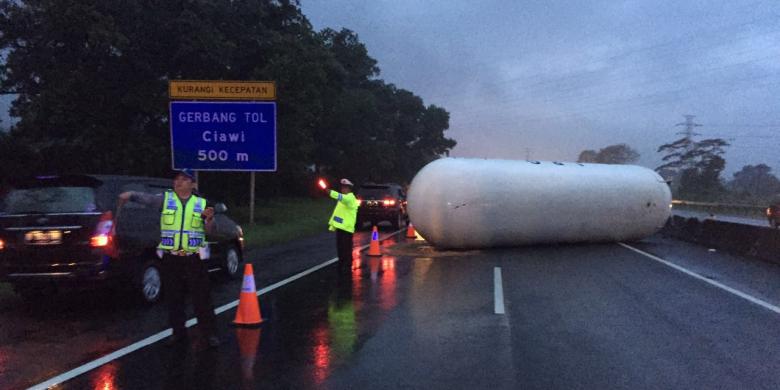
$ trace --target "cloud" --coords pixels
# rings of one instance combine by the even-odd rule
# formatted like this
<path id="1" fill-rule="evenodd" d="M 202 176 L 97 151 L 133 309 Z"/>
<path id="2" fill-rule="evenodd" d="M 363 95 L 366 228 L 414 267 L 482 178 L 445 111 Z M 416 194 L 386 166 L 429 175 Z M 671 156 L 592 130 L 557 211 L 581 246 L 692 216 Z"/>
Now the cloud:
<path id="1" fill-rule="evenodd" d="M 661 158 L 654 153 L 658 146 L 677 137 L 682 114 L 693 114 L 706 126 L 699 128 L 703 134 L 735 138 L 727 155 L 731 172 L 748 163 L 766 162 L 780 170 L 777 154 L 760 145 L 768 127 L 741 127 L 735 125 L 780 123 L 780 115 L 774 108 L 780 85 L 778 54 L 780 33 L 775 26 L 776 14 L 772 1 L 747 3 L 612 1 L 577 2 L 435 1 L 424 2 L 339 0 L 335 3 L 303 2 L 303 9 L 317 27 L 344 26 L 354 29 L 379 61 L 384 78 L 448 109 L 452 114 L 450 135 L 459 142 L 454 155 L 524 158 L 526 147 L 531 148 L 536 158 L 575 159 L 581 149 L 602 147 L 612 143 L 627 142 L 642 152 L 641 164 L 655 166 Z"/>

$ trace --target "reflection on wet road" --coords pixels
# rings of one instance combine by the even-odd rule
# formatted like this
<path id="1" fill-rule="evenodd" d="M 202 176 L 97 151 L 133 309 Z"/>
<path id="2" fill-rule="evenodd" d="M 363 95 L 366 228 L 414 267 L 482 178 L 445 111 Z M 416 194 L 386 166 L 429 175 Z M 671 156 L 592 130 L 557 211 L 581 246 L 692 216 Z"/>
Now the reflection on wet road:
<path id="1" fill-rule="evenodd" d="M 675 388 L 698 389 L 725 388 L 780 388 L 780 329 L 776 328 L 777 314 L 722 289 L 718 289 L 618 244 L 544 246 L 474 251 L 438 251 L 421 242 L 401 240 L 383 245 L 384 257 L 369 257 L 357 252 L 352 264 L 334 264 L 260 296 L 264 324 L 258 329 L 234 328 L 230 323 L 236 311 L 231 309 L 218 317 L 222 346 L 215 350 L 206 349 L 195 328 L 189 345 L 170 349 L 157 342 L 62 384 L 61 389 L 259 389 L 340 388 L 375 389 L 417 388 L 426 389 Z M 765 286 L 780 286 L 780 272 L 773 264 L 737 262 L 732 258 L 688 244 L 655 237 L 633 245 L 676 261 L 683 261 L 690 270 L 706 269 L 707 275 L 741 291 L 760 292 L 761 298 L 775 305 L 780 304 L 780 289 L 756 289 L 755 275 L 760 275 Z M 505 312 L 497 315 L 494 309 L 494 268 L 501 267 Z"/>
<path id="2" fill-rule="evenodd" d="M 131 388 L 207 389 L 214 388 L 308 388 L 322 386 L 338 367 L 345 364 L 382 323 L 386 315 L 396 307 L 399 299 L 399 274 L 408 273 L 413 262 L 408 260 L 402 261 L 392 257 L 378 258 L 356 258 L 349 267 L 333 266 L 261 297 L 261 309 L 265 323 L 258 329 L 234 328 L 230 324 L 234 311 L 219 317 L 223 346 L 216 350 L 210 350 L 193 342 L 192 346 L 170 349 L 158 343 L 64 384 L 62 388 L 124 389 Z"/>
<path id="3" fill-rule="evenodd" d="M 65 291 L 34 301 L 25 301 L 13 294 L 3 296 L 0 302 L 0 389 L 23 389 L 110 353 L 167 328 L 167 314 L 163 304 L 148 307 L 138 303 L 127 290 L 106 288 L 84 289 L 86 290 Z M 266 286 L 318 264 L 335 256 L 335 247 L 332 234 L 324 234 L 265 249 L 248 251 L 244 258 L 254 263 L 257 286 Z M 211 284 L 215 307 L 233 301 L 237 298 L 241 280 L 231 281 L 219 280 L 215 274 L 215 283 Z M 367 244 L 370 235 L 367 231 L 355 234 L 355 246 Z M 383 230 L 382 235 L 388 235 L 393 231 Z"/>

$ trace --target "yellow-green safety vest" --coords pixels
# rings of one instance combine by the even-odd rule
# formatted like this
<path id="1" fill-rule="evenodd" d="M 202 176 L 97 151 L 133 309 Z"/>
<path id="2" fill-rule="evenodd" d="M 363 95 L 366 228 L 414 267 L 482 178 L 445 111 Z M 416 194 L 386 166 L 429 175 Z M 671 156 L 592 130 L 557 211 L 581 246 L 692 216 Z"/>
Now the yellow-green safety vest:
<path id="1" fill-rule="evenodd" d="M 358 208 L 359 207 L 357 199 L 353 193 L 346 194 L 342 194 L 336 191 L 330 190 L 330 197 L 338 201 L 332 216 L 331 217 L 329 223 L 329 230 L 334 231 L 338 229 L 352 233 L 354 234 Z"/>
<path id="2" fill-rule="evenodd" d="M 174 192 L 168 191 L 165 193 L 160 223 L 161 235 L 161 241 L 158 248 L 164 250 L 182 250 L 188 252 L 197 253 L 200 247 L 206 247 L 206 239 L 205 234 L 204 221 L 201 215 L 206 206 L 206 200 L 192 194 L 184 206 L 178 196 Z"/>

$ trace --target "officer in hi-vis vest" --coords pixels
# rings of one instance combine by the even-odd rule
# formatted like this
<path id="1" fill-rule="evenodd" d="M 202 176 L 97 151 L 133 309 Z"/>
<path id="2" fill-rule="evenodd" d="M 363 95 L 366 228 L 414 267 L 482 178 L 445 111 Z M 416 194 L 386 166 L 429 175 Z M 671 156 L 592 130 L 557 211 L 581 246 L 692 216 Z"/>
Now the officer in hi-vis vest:
<path id="1" fill-rule="evenodd" d="M 359 204 L 353 192 L 354 184 L 349 180 L 345 178 L 340 180 L 340 192 L 325 188 L 331 198 L 338 201 L 333 213 L 329 221 L 329 231 L 336 231 L 337 250 L 340 266 L 345 267 L 351 266 L 352 262 L 353 238 Z"/>
<path id="2" fill-rule="evenodd" d="M 181 170 L 176 173 L 173 183 L 173 190 L 157 195 L 135 192 L 126 192 L 119 195 L 118 211 L 127 200 L 159 208 L 161 212 L 160 226 L 161 230 L 161 239 L 157 251 L 162 253 L 161 267 L 165 297 L 169 313 L 169 321 L 174 333 L 167 341 L 167 345 L 174 345 L 186 340 L 185 290 L 190 294 L 201 331 L 211 348 L 221 344 L 216 335 L 215 316 L 210 294 L 210 285 L 208 271 L 200 253 L 206 253 L 206 232 L 212 230 L 214 212 L 213 208 L 207 206 L 206 200 L 193 194 L 197 183 L 193 172 L 189 170 Z"/>

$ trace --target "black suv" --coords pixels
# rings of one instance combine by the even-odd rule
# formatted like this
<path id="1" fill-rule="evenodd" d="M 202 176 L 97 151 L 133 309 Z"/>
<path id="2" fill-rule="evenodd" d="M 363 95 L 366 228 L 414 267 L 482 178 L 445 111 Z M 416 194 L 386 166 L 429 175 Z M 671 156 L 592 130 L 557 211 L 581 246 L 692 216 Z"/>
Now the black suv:
<path id="1" fill-rule="evenodd" d="M 406 197 L 402 187 L 400 185 L 392 183 L 386 184 L 378 184 L 368 183 L 362 185 L 358 190 L 356 195 L 360 203 L 357 218 L 357 227 L 362 228 L 366 221 L 376 226 L 379 222 L 389 221 L 394 229 L 398 229 L 409 221 L 406 211 Z"/>
<path id="2" fill-rule="evenodd" d="M 13 284 L 15 291 L 25 297 L 33 297 L 57 287 L 82 286 L 88 282 L 106 282 L 132 288 L 144 302 L 152 303 L 158 301 L 163 290 L 157 247 L 160 235 L 159 211 L 130 201 L 117 213 L 116 207 L 118 194 L 127 191 L 162 193 L 170 188 L 172 180 L 141 177 L 98 175 L 68 175 L 64 176 L 42 176 L 17 180 L 0 201 L 0 280 Z M 228 277 L 236 277 L 242 260 L 243 244 L 243 233 L 240 227 L 224 214 L 226 210 L 225 204 L 215 204 L 215 233 L 207 237 L 210 270 L 221 271 Z"/>

